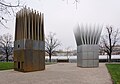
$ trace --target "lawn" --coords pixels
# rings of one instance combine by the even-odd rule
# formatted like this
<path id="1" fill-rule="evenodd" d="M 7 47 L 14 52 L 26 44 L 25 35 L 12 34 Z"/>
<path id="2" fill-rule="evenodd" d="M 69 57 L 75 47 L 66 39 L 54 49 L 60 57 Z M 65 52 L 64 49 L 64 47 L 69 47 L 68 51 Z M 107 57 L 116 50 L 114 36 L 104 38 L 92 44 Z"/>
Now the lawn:
<path id="1" fill-rule="evenodd" d="M 109 72 L 110 73 L 112 78 L 114 82 L 114 84 L 120 84 L 120 64 L 106 64 L 107 67 Z"/>
<path id="2" fill-rule="evenodd" d="M 12 62 L 0 62 L 0 70 L 6 70 L 13 69 L 14 65 L 14 63 Z M 57 63 L 55 62 L 46 62 L 45 64 L 48 65 Z"/>
<path id="3" fill-rule="evenodd" d="M 0 62 L 0 70 L 6 70 L 13 69 L 14 64 L 12 63 L 14 62 Z"/>
<path id="4" fill-rule="evenodd" d="M 58 62 L 46 62 L 45 65 L 57 64 L 56 63 Z"/>

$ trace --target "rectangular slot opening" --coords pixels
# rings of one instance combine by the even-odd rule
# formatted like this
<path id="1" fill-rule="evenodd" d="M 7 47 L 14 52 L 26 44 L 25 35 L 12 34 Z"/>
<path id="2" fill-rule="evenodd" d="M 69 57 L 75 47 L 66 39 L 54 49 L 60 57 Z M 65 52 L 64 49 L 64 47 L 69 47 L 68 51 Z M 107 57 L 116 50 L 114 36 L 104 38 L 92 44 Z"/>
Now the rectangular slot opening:
<path id="1" fill-rule="evenodd" d="M 20 69 L 20 62 L 18 62 L 18 69 Z"/>

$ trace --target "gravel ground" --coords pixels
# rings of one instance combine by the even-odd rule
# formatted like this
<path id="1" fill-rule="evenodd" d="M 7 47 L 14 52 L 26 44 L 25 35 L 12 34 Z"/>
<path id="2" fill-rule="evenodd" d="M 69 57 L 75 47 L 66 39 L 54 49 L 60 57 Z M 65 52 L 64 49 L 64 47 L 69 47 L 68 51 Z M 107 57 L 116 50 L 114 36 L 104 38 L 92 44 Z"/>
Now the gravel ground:
<path id="1" fill-rule="evenodd" d="M 99 68 L 84 68 L 76 67 L 76 63 L 59 63 L 57 64 L 47 65 L 46 68 L 46 70 L 42 71 L 31 72 L 25 73 L 19 72 L 12 70 L 10 70 L 0 71 L 0 84 L 112 84 L 111 78 L 104 63 L 100 63 L 100 64 Z"/>

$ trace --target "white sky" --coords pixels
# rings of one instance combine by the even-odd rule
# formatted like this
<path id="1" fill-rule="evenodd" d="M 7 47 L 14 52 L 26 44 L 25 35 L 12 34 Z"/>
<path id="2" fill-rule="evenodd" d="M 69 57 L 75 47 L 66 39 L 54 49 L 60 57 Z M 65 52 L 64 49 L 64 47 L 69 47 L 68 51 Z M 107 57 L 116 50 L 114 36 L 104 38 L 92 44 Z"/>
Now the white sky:
<path id="1" fill-rule="evenodd" d="M 27 7 L 29 7 L 39 11 L 39 12 L 43 12 L 45 17 L 45 33 L 46 35 L 50 33 L 48 32 L 52 32 L 56 33 L 56 38 L 57 38 L 61 41 L 62 45 L 60 48 L 61 49 L 63 49 L 69 46 L 73 49 L 76 49 L 76 44 L 74 36 L 73 31 L 74 26 L 79 22 L 79 23 L 83 23 L 85 24 L 87 23 L 92 24 L 96 23 L 97 24 L 112 25 L 117 28 L 119 28 L 120 26 L 120 0 L 80 0 L 77 10 L 76 11 L 76 6 L 77 5 L 73 4 L 74 0 L 68 0 L 68 4 L 67 5 L 67 0 L 31 0 L 25 0 Z M 14 35 L 14 31 L 15 27 L 14 28 L 15 20 L 9 21 L 7 25 L 10 28 L 8 29 L 0 28 L 1 33 L 0 34 L 0 35 L 4 33 L 10 33 Z"/>

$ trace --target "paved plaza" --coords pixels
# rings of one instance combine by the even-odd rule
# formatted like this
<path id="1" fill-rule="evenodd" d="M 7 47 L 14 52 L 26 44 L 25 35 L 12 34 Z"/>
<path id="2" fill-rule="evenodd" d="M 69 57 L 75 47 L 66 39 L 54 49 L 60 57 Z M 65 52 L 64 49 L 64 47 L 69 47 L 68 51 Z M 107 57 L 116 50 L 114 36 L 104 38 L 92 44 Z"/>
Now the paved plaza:
<path id="1" fill-rule="evenodd" d="M 111 78 L 104 63 L 100 63 L 99 68 L 84 68 L 76 67 L 76 63 L 56 63 L 58 64 L 46 65 L 46 70 L 42 71 L 30 72 L 26 73 L 14 71 L 15 70 L 10 70 L 0 71 L 0 84 L 112 84 Z"/>

